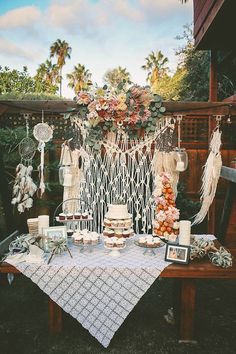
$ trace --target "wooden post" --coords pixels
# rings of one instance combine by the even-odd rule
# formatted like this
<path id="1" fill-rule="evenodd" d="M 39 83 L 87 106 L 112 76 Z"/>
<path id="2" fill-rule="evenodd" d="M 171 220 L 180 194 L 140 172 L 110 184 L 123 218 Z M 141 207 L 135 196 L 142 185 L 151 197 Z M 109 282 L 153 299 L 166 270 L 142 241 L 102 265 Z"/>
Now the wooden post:
<path id="1" fill-rule="evenodd" d="M 180 330 L 180 338 L 179 342 L 192 343 L 197 342 L 193 340 L 194 328 L 195 303 L 196 292 L 196 288 L 195 279 L 190 279 L 192 278 L 187 279 L 187 278 L 181 280 L 182 284 L 181 289 L 181 307 Z"/>
<path id="2" fill-rule="evenodd" d="M 60 333 L 62 329 L 62 311 L 61 307 L 54 302 L 50 297 L 49 300 L 48 306 L 49 318 L 49 331 L 51 334 Z"/>
<path id="3" fill-rule="evenodd" d="M 210 67 L 209 88 L 209 101 L 212 102 L 216 102 L 218 98 L 218 90 L 217 69 L 217 51 L 213 50 L 211 50 L 210 63 Z M 215 217 L 216 201 L 214 200 L 209 210 L 208 215 L 208 230 L 207 230 L 209 234 L 215 234 Z M 208 144 L 210 141 L 211 135 L 213 130 L 215 126 L 215 122 L 212 121 L 212 117 L 209 117 L 208 139 Z"/>
<path id="4" fill-rule="evenodd" d="M 209 88 L 209 101 L 212 102 L 216 102 L 217 100 L 218 93 L 218 89 L 217 70 L 217 51 L 211 50 L 211 54 L 210 59 L 211 57 L 210 64 L 210 69 Z"/>

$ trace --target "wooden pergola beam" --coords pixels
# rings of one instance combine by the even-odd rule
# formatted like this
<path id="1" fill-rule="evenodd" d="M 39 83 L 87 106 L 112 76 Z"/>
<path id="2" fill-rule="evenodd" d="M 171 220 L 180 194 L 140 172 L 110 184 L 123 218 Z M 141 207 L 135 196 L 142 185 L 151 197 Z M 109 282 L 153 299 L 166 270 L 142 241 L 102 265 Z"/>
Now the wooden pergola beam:
<path id="1" fill-rule="evenodd" d="M 77 112 L 77 106 L 75 101 L 71 100 L 55 100 L 51 101 L 37 100 L 19 100 L 8 100 L 4 101 L 0 101 L 0 112 L 10 114 L 17 113 L 21 114 L 26 113 L 36 114 L 37 113 L 41 113 L 43 109 L 45 114 L 62 114 L 68 112 L 69 109 L 73 108 Z M 166 101 L 162 103 L 166 108 L 166 114 L 181 114 L 190 116 L 193 115 L 228 115 L 229 113 L 236 116 L 236 102 L 204 102 L 170 101 Z"/>

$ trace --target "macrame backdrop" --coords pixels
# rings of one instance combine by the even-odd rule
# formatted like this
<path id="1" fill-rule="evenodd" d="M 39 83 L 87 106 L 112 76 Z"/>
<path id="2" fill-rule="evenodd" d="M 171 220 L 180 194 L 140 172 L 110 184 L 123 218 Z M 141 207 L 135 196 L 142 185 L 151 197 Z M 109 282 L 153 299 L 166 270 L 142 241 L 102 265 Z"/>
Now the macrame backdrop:
<path id="1" fill-rule="evenodd" d="M 173 145 L 174 123 L 172 117 L 162 117 L 158 122 L 155 132 L 142 138 L 134 140 L 130 140 L 122 128 L 118 129 L 118 133 L 109 133 L 104 141 L 99 142 L 101 149 L 96 153 L 89 146 L 85 145 L 80 148 L 79 154 L 82 158 L 82 163 L 80 171 L 75 173 L 80 176 L 77 184 L 73 187 L 65 187 L 64 195 L 64 199 L 77 196 L 80 198 L 80 210 L 91 210 L 94 218 L 92 228 L 98 232 L 102 232 L 104 216 L 110 203 L 127 203 L 129 212 L 133 214 L 134 220 L 134 228 L 136 233 L 146 233 L 152 229 L 152 221 L 154 217 L 154 208 L 152 194 L 154 187 L 153 182 L 156 173 L 163 172 L 171 173 L 174 177 L 176 185 L 178 181 L 178 172 L 175 172 L 176 162 L 174 158 Z M 75 122 L 80 129 L 82 126 L 81 119 L 73 117 L 73 125 Z M 75 212 L 73 204 L 71 207 L 66 211 Z M 166 141 L 162 146 L 157 142 Z M 87 134 L 83 130 L 81 134 Z"/>

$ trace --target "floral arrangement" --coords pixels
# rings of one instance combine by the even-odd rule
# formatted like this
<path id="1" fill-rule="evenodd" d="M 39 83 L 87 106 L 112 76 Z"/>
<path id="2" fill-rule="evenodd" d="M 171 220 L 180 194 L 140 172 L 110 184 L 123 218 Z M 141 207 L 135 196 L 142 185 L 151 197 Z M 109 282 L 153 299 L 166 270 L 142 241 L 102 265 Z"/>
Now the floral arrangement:
<path id="1" fill-rule="evenodd" d="M 160 237 L 162 237 L 170 241 L 175 241 L 179 232 L 179 222 L 177 221 L 179 218 L 179 211 L 176 207 L 175 202 L 175 196 L 171 184 L 173 182 L 171 177 L 168 173 L 163 173 L 156 176 L 155 183 L 155 189 L 153 193 L 156 205 L 156 212 L 155 219 L 153 222 L 154 234 Z"/>
<path id="2" fill-rule="evenodd" d="M 78 93 L 76 100 L 80 117 L 87 122 L 87 126 L 90 131 L 88 135 L 89 139 L 88 143 L 93 146 L 95 138 L 99 139 L 107 132 L 111 131 L 115 132 L 122 126 L 126 133 L 131 137 L 135 136 L 140 128 L 144 128 L 146 133 L 154 132 L 155 130 L 157 119 L 161 117 L 165 111 L 165 107 L 162 106 L 162 98 L 158 95 L 152 93 L 149 87 L 143 87 L 136 85 L 126 88 L 125 82 L 120 84 L 116 90 L 109 90 L 106 85 L 102 88 L 95 87 L 90 92 L 82 91 Z"/>

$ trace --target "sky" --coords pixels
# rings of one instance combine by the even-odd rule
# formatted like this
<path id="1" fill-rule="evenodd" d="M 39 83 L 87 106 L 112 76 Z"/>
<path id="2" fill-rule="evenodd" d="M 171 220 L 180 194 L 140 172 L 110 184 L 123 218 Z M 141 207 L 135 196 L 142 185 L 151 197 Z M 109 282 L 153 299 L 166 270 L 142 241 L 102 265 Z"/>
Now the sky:
<path id="1" fill-rule="evenodd" d="M 71 60 L 67 60 L 64 70 L 64 74 L 73 70 L 73 66 L 79 63 L 84 64 L 92 73 L 92 80 L 100 85 L 103 83 L 103 76 L 108 69 L 112 69 L 118 66 L 126 67 L 131 74 L 132 81 L 140 85 L 145 85 L 146 73 L 140 68 L 145 62 L 145 57 L 153 50 L 161 50 L 169 60 L 169 66 L 173 73 L 177 65 L 177 59 L 174 52 L 182 43 L 174 37 L 183 33 L 183 25 L 192 23 L 193 16 L 192 4 L 191 0 L 182 5 L 180 0 L 39 0 L 35 1 L 29 0 L 0 0 L 0 65 L 21 70 L 24 65 L 28 67 L 30 74 L 35 75 L 38 66 L 48 58 L 50 45 L 59 38 L 68 42 L 72 48 Z M 70 98 L 74 96 L 73 91 L 68 88 L 66 80 L 63 81 L 63 96 Z"/>

